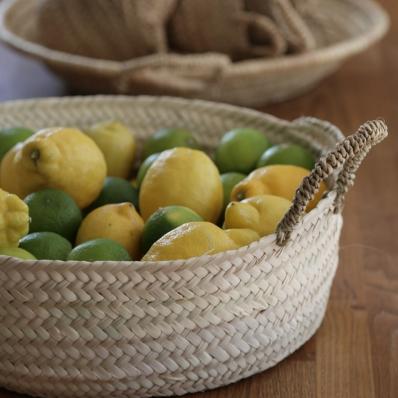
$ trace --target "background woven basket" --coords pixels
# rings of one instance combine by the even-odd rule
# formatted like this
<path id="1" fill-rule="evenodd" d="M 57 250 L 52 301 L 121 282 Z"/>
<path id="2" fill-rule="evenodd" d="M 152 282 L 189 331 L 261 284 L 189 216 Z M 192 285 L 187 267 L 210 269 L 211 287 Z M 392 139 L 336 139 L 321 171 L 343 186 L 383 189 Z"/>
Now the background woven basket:
<path id="1" fill-rule="evenodd" d="M 0 126 L 21 125 L 37 128 L 58 125 L 86 127 L 97 121 L 112 118 L 128 123 L 137 133 L 139 141 L 160 127 L 184 126 L 196 132 L 207 149 L 214 147 L 224 132 L 238 126 L 260 128 L 274 142 L 298 142 L 324 155 L 298 191 L 292 207 L 278 228 L 278 232 L 246 247 L 220 254 L 164 263 L 124 262 L 96 262 L 22 261 L 0 256 L 0 384 L 10 389 L 43 397 L 141 397 L 173 395 L 213 388 L 237 381 L 273 366 L 298 348 L 314 334 L 323 318 L 338 260 L 339 237 L 342 224 L 341 208 L 345 192 L 353 182 L 356 170 L 369 149 L 388 134 L 382 121 L 366 123 L 355 135 L 345 139 L 338 129 L 326 122 L 305 118 L 290 123 L 253 111 L 220 104 L 166 98 L 136 97 L 77 97 L 4 103 L 0 105 Z M 306 206 L 322 180 L 336 174 L 330 183 L 330 192 L 313 211 L 304 216 Z"/>
<path id="2" fill-rule="evenodd" d="M 34 13 L 35 1 L 17 0 L 7 0 L 2 3 L 0 14 L 0 38 L 15 48 L 44 61 L 49 67 L 69 81 L 79 91 L 105 93 L 161 94 L 200 98 L 249 106 L 263 105 L 268 102 L 283 100 L 302 93 L 312 87 L 325 77 L 334 71 L 349 57 L 362 51 L 384 35 L 388 27 L 388 17 L 379 5 L 371 0 L 321 0 L 322 6 L 317 10 L 315 19 L 312 10 L 307 13 L 306 21 L 314 32 L 319 48 L 303 54 L 297 55 L 232 62 L 228 56 L 216 53 L 181 55 L 165 53 L 140 57 L 125 61 L 115 61 L 93 58 L 56 51 L 39 44 Z"/>

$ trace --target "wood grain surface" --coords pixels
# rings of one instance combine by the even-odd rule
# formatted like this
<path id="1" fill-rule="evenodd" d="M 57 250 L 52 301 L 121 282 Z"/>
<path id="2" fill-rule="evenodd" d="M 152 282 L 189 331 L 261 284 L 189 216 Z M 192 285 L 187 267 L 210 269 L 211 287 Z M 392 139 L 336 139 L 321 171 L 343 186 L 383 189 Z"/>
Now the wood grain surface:
<path id="1" fill-rule="evenodd" d="M 348 134 L 354 131 L 360 124 L 369 119 L 383 117 L 390 127 L 390 137 L 372 152 L 360 170 L 356 184 L 348 196 L 344 214 L 345 223 L 341 246 L 341 260 L 326 317 L 318 333 L 303 347 L 289 358 L 271 370 L 231 386 L 200 394 L 191 395 L 192 398 L 266 398 L 394 398 L 398 396 L 398 152 L 398 0 L 380 0 L 392 16 L 392 30 L 383 42 L 344 66 L 340 71 L 306 96 L 281 104 L 269 106 L 262 110 L 290 120 L 303 115 L 311 115 L 331 121 Z M 63 84 L 37 64 L 0 47 L 0 100 L 15 98 L 68 94 Z M 23 397 L 0 389 L 0 398 Z"/>

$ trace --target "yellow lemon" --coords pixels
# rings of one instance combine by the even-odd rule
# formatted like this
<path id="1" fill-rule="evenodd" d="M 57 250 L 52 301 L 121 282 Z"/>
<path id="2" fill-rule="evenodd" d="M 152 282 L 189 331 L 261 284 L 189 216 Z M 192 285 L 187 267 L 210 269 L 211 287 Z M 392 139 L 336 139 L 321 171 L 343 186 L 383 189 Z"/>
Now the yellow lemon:
<path id="1" fill-rule="evenodd" d="M 122 245 L 129 253 L 133 259 L 139 258 L 139 246 L 142 233 L 144 226 L 144 222 L 131 203 L 122 203 L 120 204 L 111 204 L 100 207 L 89 213 L 80 226 L 77 236 L 77 244 L 79 245 L 85 242 L 100 238 L 112 240 Z"/>
<path id="2" fill-rule="evenodd" d="M 274 233 L 278 225 L 291 206 L 291 202 L 284 198 L 271 195 L 262 195 L 249 198 L 239 202 L 231 202 L 226 209 L 224 227 L 227 229 L 232 228 L 236 229 L 237 228 L 250 229 L 255 231 L 261 236 L 263 236 Z"/>
<path id="3" fill-rule="evenodd" d="M 188 222 L 203 221 L 203 219 L 196 213 L 190 209 L 182 206 L 167 206 L 169 207 L 160 208 L 149 217 L 145 224 L 141 241 L 141 245 L 142 253 L 146 253 L 152 245 L 155 242 L 168 232 Z"/>
<path id="4" fill-rule="evenodd" d="M 231 196 L 231 201 L 239 201 L 251 197 L 266 194 L 278 196 L 285 198 L 292 202 L 297 190 L 305 177 L 309 175 L 310 171 L 302 167 L 291 165 L 270 165 L 255 170 L 233 188 Z M 314 208 L 321 198 L 326 189 L 325 185 L 323 182 L 319 191 L 309 205 L 307 210 Z"/>
<path id="5" fill-rule="evenodd" d="M 36 260 L 37 258 L 27 251 L 21 248 L 15 247 L 11 247 L 13 248 L 0 248 L 0 256 L 7 256 L 21 259 L 26 260 Z"/>
<path id="6" fill-rule="evenodd" d="M 136 145 L 133 131 L 121 123 L 113 121 L 107 121 L 95 125 L 90 128 L 86 132 L 96 143 L 104 155 L 107 164 L 108 176 L 127 178 L 129 177 L 133 167 L 135 157 Z"/>
<path id="7" fill-rule="evenodd" d="M 161 261 L 183 259 L 204 255 L 210 255 L 229 250 L 238 248 L 238 246 L 222 229 L 211 223 L 203 222 L 194 222 L 186 223 L 162 236 L 160 239 L 153 244 L 142 260 L 145 261 Z"/>
<path id="8" fill-rule="evenodd" d="M 4 191 L 0 189 L 0 248 L 8 248 L 17 247 L 20 239 L 28 233 L 29 227 L 29 221 L 28 206 L 17 196 Z"/>
<path id="9" fill-rule="evenodd" d="M 20 160 L 20 153 L 22 149 L 22 144 L 18 144 L 6 153 L 0 164 L 0 187 L 21 197 L 22 198 L 26 197 L 29 193 L 37 191 L 45 188 L 43 180 L 39 175 L 32 176 L 32 173 L 28 170 L 17 165 L 17 154 Z"/>
<path id="10" fill-rule="evenodd" d="M 141 185 L 139 197 L 139 205 L 144 221 L 159 208 L 174 205 L 185 206 L 196 212 L 206 221 L 216 222 L 222 209 L 223 203 L 223 188 L 219 172 L 212 160 L 203 152 L 185 147 L 178 147 L 161 153 L 148 170 Z"/>
<path id="11" fill-rule="evenodd" d="M 73 198 L 80 208 L 86 207 L 93 202 L 101 191 L 106 174 L 106 163 L 101 151 L 93 141 L 79 130 L 72 128 L 48 128 L 40 131 L 24 142 L 11 149 L 6 155 L 1 164 L 1 182 L 2 188 L 23 198 L 29 194 L 45 188 L 53 188 L 62 190 L 67 193 Z"/>
<path id="12" fill-rule="evenodd" d="M 260 235 L 255 231 L 251 229 L 243 228 L 236 228 L 232 229 L 229 229 L 225 230 L 225 233 L 240 247 L 248 245 L 251 243 L 260 239 Z"/>

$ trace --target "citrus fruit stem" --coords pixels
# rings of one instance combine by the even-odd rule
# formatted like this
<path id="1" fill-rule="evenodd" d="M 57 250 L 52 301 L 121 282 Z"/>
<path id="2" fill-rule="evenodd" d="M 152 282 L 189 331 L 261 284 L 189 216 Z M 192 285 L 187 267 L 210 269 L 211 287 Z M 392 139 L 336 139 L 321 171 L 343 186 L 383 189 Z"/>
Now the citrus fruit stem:
<path id="1" fill-rule="evenodd" d="M 38 161 L 40 160 L 40 155 L 41 157 L 40 151 L 39 149 L 35 149 L 31 152 L 30 157 L 34 163 L 36 167 Z"/>

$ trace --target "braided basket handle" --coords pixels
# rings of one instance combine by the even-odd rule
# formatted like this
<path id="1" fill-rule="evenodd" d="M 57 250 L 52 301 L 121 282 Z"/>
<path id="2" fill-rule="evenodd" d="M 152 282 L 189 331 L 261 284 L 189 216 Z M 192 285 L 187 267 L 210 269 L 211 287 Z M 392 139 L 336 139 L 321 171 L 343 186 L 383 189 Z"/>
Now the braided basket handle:
<path id="1" fill-rule="evenodd" d="M 319 189 L 321 182 L 325 180 L 336 171 L 340 169 L 334 189 L 336 193 L 334 205 L 335 214 L 341 212 L 344 202 L 345 195 L 348 190 L 353 184 L 355 179 L 355 175 L 360 165 L 372 147 L 380 142 L 388 136 L 388 129 L 385 123 L 381 120 L 376 120 L 368 122 L 361 126 L 357 132 L 336 145 L 335 149 L 326 155 L 319 159 L 314 168 L 309 176 L 305 177 L 301 185 L 297 191 L 291 207 L 278 226 L 277 231 L 277 244 L 282 247 L 287 243 L 294 228 L 299 222 L 305 213 L 307 206 Z"/>

